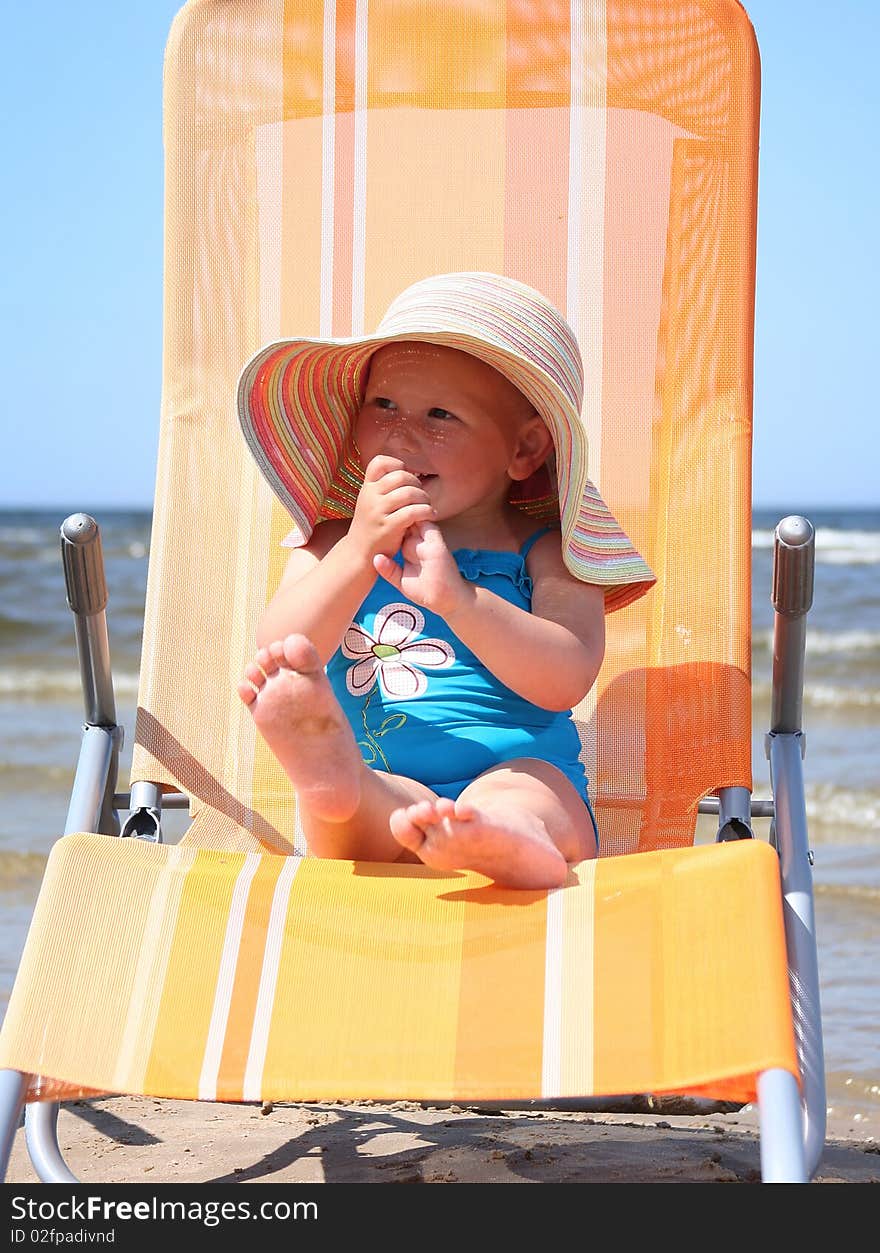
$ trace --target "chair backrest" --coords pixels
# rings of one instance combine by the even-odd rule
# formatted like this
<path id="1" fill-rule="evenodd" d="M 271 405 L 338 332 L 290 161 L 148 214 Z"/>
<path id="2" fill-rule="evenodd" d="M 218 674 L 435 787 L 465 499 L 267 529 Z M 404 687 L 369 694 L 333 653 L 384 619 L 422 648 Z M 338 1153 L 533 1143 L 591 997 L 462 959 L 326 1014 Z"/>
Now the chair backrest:
<path id="1" fill-rule="evenodd" d="M 721 785 L 750 786 L 750 466 L 759 62 L 751 25 L 736 0 L 572 0 L 572 4 L 532 5 L 510 0 L 189 0 L 172 26 L 165 64 L 166 278 L 162 422 L 133 777 L 180 786 L 202 811 L 193 838 L 287 849 L 295 832 L 294 799 L 234 691 L 254 646 L 254 625 L 282 572 L 288 522 L 255 468 L 238 430 L 233 397 L 240 368 L 260 344 L 287 335 L 356 334 L 374 327 L 393 295 L 417 278 L 446 270 L 504 271 L 540 289 L 564 311 L 578 334 L 585 362 L 591 476 L 659 580 L 648 596 L 609 617 L 607 658 L 595 689 L 577 712 L 606 854 L 691 842 L 698 799 Z"/>

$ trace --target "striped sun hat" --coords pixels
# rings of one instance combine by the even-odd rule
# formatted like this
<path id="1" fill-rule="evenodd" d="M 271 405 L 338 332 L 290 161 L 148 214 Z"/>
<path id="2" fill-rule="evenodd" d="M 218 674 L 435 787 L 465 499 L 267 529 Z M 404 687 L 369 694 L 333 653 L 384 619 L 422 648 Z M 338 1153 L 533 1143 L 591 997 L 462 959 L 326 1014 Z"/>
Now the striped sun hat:
<path id="1" fill-rule="evenodd" d="M 374 335 L 357 338 L 283 340 L 265 346 L 246 364 L 238 383 L 237 405 L 244 436 L 264 476 L 293 519 L 292 546 L 306 544 L 317 522 L 351 516 L 364 474 L 351 433 L 364 396 L 370 357 L 380 347 L 391 342 L 418 341 L 460 349 L 486 362 L 508 378 L 532 404 L 552 432 L 554 451 L 549 462 L 524 483 L 513 483 L 510 501 L 540 521 L 560 521 L 564 564 L 579 579 L 606 588 L 606 612 L 624 606 L 645 592 L 656 581 L 588 477 L 588 446 L 582 418 L 583 368 L 575 333 L 556 308 L 535 289 L 496 273 L 450 273 L 416 282 L 393 301 Z"/>

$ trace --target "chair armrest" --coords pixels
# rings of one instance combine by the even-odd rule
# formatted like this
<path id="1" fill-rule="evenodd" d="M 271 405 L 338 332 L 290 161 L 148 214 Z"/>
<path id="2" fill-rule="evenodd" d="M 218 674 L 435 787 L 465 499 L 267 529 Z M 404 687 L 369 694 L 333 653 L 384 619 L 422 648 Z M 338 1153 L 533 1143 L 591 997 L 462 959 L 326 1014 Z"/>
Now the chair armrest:
<path id="1" fill-rule="evenodd" d="M 793 515 L 783 519 L 776 528 L 774 545 L 772 599 L 775 611 L 773 646 L 771 733 L 795 733 L 801 730 L 802 718 L 804 661 L 807 614 L 812 604 L 815 556 L 815 539 L 813 525 L 805 518 Z"/>

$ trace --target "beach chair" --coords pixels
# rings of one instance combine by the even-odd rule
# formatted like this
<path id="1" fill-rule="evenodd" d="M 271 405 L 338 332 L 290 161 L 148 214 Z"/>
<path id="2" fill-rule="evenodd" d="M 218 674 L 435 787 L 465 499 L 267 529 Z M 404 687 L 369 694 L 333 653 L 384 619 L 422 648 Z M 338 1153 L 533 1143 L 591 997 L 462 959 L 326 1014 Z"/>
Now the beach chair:
<path id="1" fill-rule="evenodd" d="M 629 1093 L 759 1103 L 763 1178 L 806 1181 L 817 1167 L 824 1137 L 823 1065 L 800 729 L 804 623 L 811 596 L 812 527 L 795 517 L 777 527 L 773 709 L 767 740 L 773 798 L 752 800 L 750 669 L 750 457 L 759 72 L 753 29 L 736 0 L 575 0 L 571 5 L 399 0 L 189 0 L 172 25 L 165 64 L 166 238 L 163 402 L 131 792 L 115 792 L 118 752 L 98 526 L 81 513 L 63 523 L 62 545 L 86 691 L 86 724 L 65 833 L 51 853 L 0 1040 L 4 1164 L 25 1101 L 29 1150 L 41 1179 L 71 1180 L 54 1132 L 58 1100 L 107 1093 L 243 1102 L 371 1099 L 591 1108 Z M 469 269 L 505 272 L 540 289 L 565 311 L 584 347 L 591 476 L 658 577 L 654 589 L 608 616 L 608 655 L 595 688 L 576 713 L 601 833 L 601 855 L 551 892 L 502 891 L 477 874 L 442 874 L 421 866 L 331 862 L 305 855 L 290 789 L 235 692 L 261 612 L 281 576 L 289 524 L 245 448 L 234 411 L 238 371 L 261 344 L 290 334 L 357 334 L 374 327 L 393 294 L 427 274 Z M 193 821 L 179 844 L 161 842 L 162 810 L 185 803 Z M 694 843 L 698 812 L 719 815 L 716 841 Z M 770 832 L 755 834 L 752 818 L 771 817 Z"/>

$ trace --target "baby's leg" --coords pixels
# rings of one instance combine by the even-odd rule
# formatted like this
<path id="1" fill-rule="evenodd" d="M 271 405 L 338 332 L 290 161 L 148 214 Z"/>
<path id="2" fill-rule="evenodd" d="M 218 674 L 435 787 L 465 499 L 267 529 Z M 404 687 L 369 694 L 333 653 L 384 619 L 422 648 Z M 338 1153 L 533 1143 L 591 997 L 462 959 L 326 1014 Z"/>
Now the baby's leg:
<path id="1" fill-rule="evenodd" d="M 557 887 L 565 881 L 569 865 L 596 855 L 595 835 L 586 806 L 570 781 L 556 767 L 534 759 L 520 759 L 489 770 L 468 785 L 455 802 L 444 798 L 420 802 L 391 816 L 391 828 L 398 840 L 418 855 L 425 864 L 444 869 L 471 869 L 485 874 L 503 886 L 537 889 Z"/>
<path id="2" fill-rule="evenodd" d="M 303 635 L 292 635 L 258 651 L 237 691 L 250 709 L 258 729 L 296 789 L 302 826 L 311 851 L 318 856 L 383 861 L 419 861 L 418 857 L 403 847 L 390 832 L 389 817 L 399 807 L 437 799 L 434 792 L 415 781 L 370 770 L 364 763 L 349 724 L 334 695 L 312 643 Z"/>

